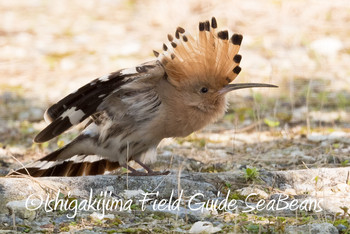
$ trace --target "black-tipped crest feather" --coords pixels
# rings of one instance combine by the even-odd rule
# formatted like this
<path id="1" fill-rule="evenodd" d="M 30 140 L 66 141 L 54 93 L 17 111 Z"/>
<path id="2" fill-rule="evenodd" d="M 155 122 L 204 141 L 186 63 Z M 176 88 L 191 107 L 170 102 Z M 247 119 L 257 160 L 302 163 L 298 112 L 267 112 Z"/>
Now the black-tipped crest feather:
<path id="1" fill-rule="evenodd" d="M 168 39 L 172 48 L 173 53 L 164 53 L 160 60 L 164 67 L 168 76 L 168 80 L 174 85 L 178 86 L 183 85 L 194 80 L 203 79 L 207 80 L 217 86 L 221 87 L 235 79 L 235 78 L 239 72 L 237 66 L 240 62 L 242 57 L 238 55 L 239 47 L 242 40 L 242 36 L 238 34 L 234 34 L 229 41 L 229 32 L 226 30 L 216 32 L 217 24 L 216 18 L 214 17 L 209 21 L 199 22 L 198 29 L 198 34 L 197 38 L 193 37 L 179 26 L 176 30 L 175 37 L 178 39 L 182 36 L 182 40 L 174 40 L 172 35 L 168 35 Z"/>

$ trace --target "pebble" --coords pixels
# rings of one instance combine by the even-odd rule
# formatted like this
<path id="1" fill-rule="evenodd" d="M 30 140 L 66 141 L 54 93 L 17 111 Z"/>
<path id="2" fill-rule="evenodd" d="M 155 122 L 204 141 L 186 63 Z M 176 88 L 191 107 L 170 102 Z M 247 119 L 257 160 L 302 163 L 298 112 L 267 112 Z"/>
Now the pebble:
<path id="1" fill-rule="evenodd" d="M 109 220 L 107 219 L 111 220 L 115 218 L 115 215 L 113 214 L 104 214 L 104 215 L 100 213 L 94 212 L 89 216 L 92 220 L 101 220 L 103 223 L 107 221 L 105 220 Z"/>
<path id="2" fill-rule="evenodd" d="M 8 202 L 5 206 L 9 209 L 10 213 L 11 214 L 15 213 L 16 216 L 23 219 L 34 220 L 34 219 L 36 215 L 36 210 L 33 210 L 40 204 L 40 200 L 35 199 L 37 200 L 29 200 L 28 204 L 26 200 L 12 201 Z"/>
<path id="3" fill-rule="evenodd" d="M 324 37 L 314 41 L 310 44 L 310 48 L 316 53 L 320 55 L 327 56 L 336 56 L 341 49 L 343 48 L 343 44 L 338 38 L 332 37 Z"/>
<path id="4" fill-rule="evenodd" d="M 124 194 L 127 199 L 137 198 L 141 198 L 145 195 L 142 195 L 146 193 L 143 190 L 139 189 L 137 190 L 126 190 L 125 189 Z"/>
<path id="5" fill-rule="evenodd" d="M 22 112 L 18 114 L 18 119 L 22 121 L 27 120 L 31 122 L 34 122 L 39 121 L 43 119 L 44 111 L 43 109 L 35 107 L 33 107 L 28 110 Z"/>
<path id="6" fill-rule="evenodd" d="M 347 228 L 345 225 L 341 224 L 337 225 L 337 228 L 339 232 L 345 231 Z"/>
<path id="7" fill-rule="evenodd" d="M 68 218 L 67 215 L 62 215 L 54 219 L 54 222 L 58 224 L 67 222 L 71 222 L 73 220 L 72 218 Z"/>
<path id="8" fill-rule="evenodd" d="M 260 189 L 251 187 L 246 187 L 241 189 L 235 190 L 238 192 L 243 196 L 247 196 L 253 193 L 256 193 L 260 198 L 267 199 L 269 195 L 267 193 Z"/>
<path id="9" fill-rule="evenodd" d="M 318 133 L 312 133 L 307 136 L 307 139 L 310 141 L 315 142 L 328 141 L 332 141 L 346 142 L 344 143 L 350 142 L 350 134 L 345 132 L 336 131 L 326 135 Z"/>
<path id="10" fill-rule="evenodd" d="M 289 234 L 300 233 L 308 233 L 327 234 L 338 234 L 338 231 L 336 227 L 329 223 L 312 223 L 314 224 L 309 224 L 298 226 L 290 226 L 286 227 L 285 232 L 285 233 Z"/>
<path id="11" fill-rule="evenodd" d="M 212 223 L 208 222 L 199 221 L 195 223 L 194 223 L 191 228 L 190 227 L 189 233 L 213 233 L 221 231 L 221 228 L 219 227 L 214 227 Z"/>

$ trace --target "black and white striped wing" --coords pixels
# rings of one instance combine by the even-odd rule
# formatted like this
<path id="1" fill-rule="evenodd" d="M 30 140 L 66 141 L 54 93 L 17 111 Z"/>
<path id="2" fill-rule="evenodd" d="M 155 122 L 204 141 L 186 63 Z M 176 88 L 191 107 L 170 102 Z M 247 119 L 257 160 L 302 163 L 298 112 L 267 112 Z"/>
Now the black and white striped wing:
<path id="1" fill-rule="evenodd" d="M 99 108 L 109 96 L 120 89 L 126 84 L 140 80 L 148 79 L 152 80 L 152 78 L 158 79 L 160 75 L 164 74 L 164 70 L 158 62 L 150 62 L 133 68 L 123 69 L 96 79 L 75 91 L 47 109 L 44 118 L 51 123 L 35 137 L 34 142 L 41 143 L 49 140 L 61 134 L 73 126 L 80 123 L 90 116 L 101 110 Z"/>

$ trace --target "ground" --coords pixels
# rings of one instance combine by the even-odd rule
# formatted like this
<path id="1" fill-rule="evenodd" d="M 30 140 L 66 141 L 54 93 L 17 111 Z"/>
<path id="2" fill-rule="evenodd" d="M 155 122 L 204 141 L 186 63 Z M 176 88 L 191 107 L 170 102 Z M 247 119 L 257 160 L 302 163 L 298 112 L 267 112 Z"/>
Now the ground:
<path id="1" fill-rule="evenodd" d="M 214 183 L 216 189 L 224 193 L 230 190 L 242 200 L 242 188 L 252 187 L 267 193 L 269 199 L 277 190 L 288 194 L 288 188 L 293 196 L 300 196 L 307 191 L 294 183 L 287 183 L 290 187 L 283 187 L 267 183 L 268 173 L 283 171 L 299 174 L 309 170 L 315 173 L 299 181 L 303 184 L 327 184 L 322 190 L 332 189 L 337 191 L 334 206 L 328 206 L 331 215 L 320 219 L 316 214 L 303 214 L 302 220 L 282 214 L 271 216 L 266 213 L 250 214 L 234 221 L 225 218 L 230 212 L 197 219 L 179 218 L 181 224 L 172 229 L 163 229 L 156 225 L 161 223 L 154 211 L 147 219 L 119 216 L 121 224 L 112 229 L 120 232 L 127 221 L 134 222 L 133 229 L 148 230 L 143 223 L 154 223 L 156 228 L 175 231 L 189 230 L 196 221 L 209 221 L 223 232 L 230 231 L 243 232 L 280 231 L 290 224 L 297 225 L 329 222 L 343 232 L 349 231 L 349 223 L 341 220 L 349 219 L 345 205 L 338 205 L 346 200 L 342 194 L 349 190 L 348 170 L 342 170 L 350 164 L 350 29 L 347 25 L 350 20 L 350 6 L 346 0 L 328 1 L 299 0 L 295 1 L 266 0 L 260 1 L 130 1 L 49 1 L 32 0 L 28 1 L 0 1 L 0 175 L 5 176 L 9 171 L 38 158 L 67 143 L 77 135 L 79 128 L 44 144 L 33 144 L 32 139 L 46 125 L 42 117 L 46 108 L 82 85 L 97 77 L 119 69 L 136 65 L 154 58 L 151 50 L 160 50 L 167 34 L 174 32 L 178 25 L 190 32 L 196 30 L 198 22 L 216 16 L 219 26 L 243 34 L 241 72 L 235 82 L 264 82 L 278 85 L 279 89 L 268 89 L 240 90 L 230 94 L 227 114 L 216 123 L 188 137 L 164 140 L 158 149 L 159 160 L 152 166 L 157 170 L 170 169 L 174 177 L 178 172 L 194 174 L 231 173 L 242 178 L 240 187 L 231 183 L 220 185 Z M 61 220 L 53 229 L 62 228 L 68 231 L 74 223 L 78 230 L 84 230 L 80 220 Z M 339 173 L 339 180 L 324 182 L 318 174 L 324 168 L 332 168 L 332 173 Z M 24 218 L 18 221 L 31 230 L 31 223 Z M 308 191 L 308 195 L 313 196 L 320 188 Z M 4 205 L 1 213 L 8 213 Z M 97 230 L 111 230 L 101 224 L 103 228 Z M 12 229 L 11 225 L 1 228 Z"/>

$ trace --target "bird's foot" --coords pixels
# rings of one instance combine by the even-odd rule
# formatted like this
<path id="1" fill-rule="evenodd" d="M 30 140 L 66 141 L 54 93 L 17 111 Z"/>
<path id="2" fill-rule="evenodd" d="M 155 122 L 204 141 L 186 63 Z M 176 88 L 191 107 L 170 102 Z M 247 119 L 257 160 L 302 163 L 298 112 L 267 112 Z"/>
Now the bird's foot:
<path id="1" fill-rule="evenodd" d="M 139 171 L 127 165 L 123 165 L 123 167 L 132 172 L 127 174 L 129 175 L 127 176 L 152 176 L 163 175 L 167 175 L 171 172 L 169 171 L 164 171 L 162 172 L 158 171 L 154 171 L 149 167 L 138 160 L 135 160 L 135 162 L 136 162 L 144 168 L 147 172 L 145 172 Z"/>

